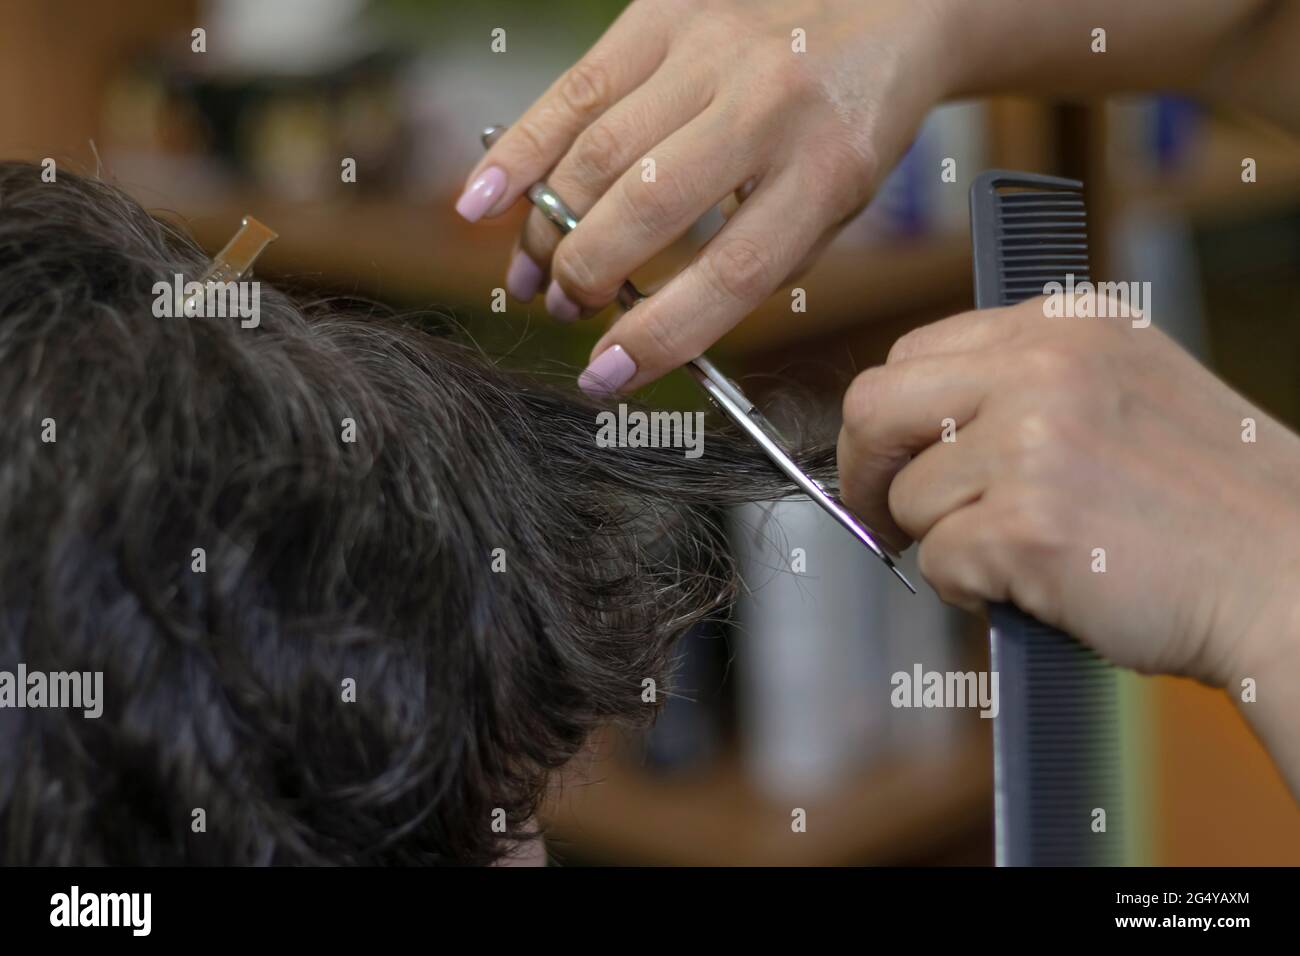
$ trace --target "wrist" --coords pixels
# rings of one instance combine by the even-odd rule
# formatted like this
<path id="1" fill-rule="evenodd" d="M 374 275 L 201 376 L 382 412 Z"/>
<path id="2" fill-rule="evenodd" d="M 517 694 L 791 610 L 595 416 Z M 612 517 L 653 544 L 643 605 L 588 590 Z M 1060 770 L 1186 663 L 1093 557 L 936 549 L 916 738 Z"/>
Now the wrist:
<path id="1" fill-rule="evenodd" d="M 1296 799 L 1300 802 L 1300 734 L 1295 733 L 1300 724 L 1300 634 L 1300 600 L 1295 583 L 1300 580 L 1300 560 L 1281 569 L 1282 573 L 1275 578 L 1277 599 L 1269 610 L 1259 616 L 1256 627 L 1247 633 L 1233 673 L 1224 689 L 1271 755 Z"/>
<path id="2" fill-rule="evenodd" d="M 927 0 L 926 18 L 933 50 L 931 62 L 936 73 L 939 101 L 965 97 L 981 91 L 989 60 L 987 42 L 993 13 L 1002 7 L 1001 0 L 986 0 L 972 4 L 971 0 Z"/>
<path id="3" fill-rule="evenodd" d="M 1300 560 L 1281 569 L 1281 573 L 1272 581 L 1274 594 L 1245 637 L 1237 667 L 1243 677 L 1254 677 L 1258 682 L 1263 674 L 1271 679 L 1284 678 L 1295 688 L 1300 688 L 1300 593 Z"/>
<path id="4" fill-rule="evenodd" d="M 1237 560 L 1236 564 L 1244 574 L 1236 588 L 1237 594 L 1246 601 L 1232 606 L 1243 626 L 1238 630 L 1232 627 L 1232 621 L 1222 621 L 1223 638 L 1235 645 L 1230 658 L 1233 674 L 1259 679 L 1262 674 L 1300 674 L 1300 511 L 1273 515 L 1273 543 L 1257 539 L 1252 550 L 1257 561 Z"/>

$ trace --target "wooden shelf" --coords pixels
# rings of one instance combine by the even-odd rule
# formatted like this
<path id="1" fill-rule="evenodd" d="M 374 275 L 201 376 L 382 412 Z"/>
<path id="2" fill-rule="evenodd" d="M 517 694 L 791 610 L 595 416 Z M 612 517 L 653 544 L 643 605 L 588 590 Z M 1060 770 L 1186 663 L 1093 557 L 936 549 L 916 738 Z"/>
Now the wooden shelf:
<path id="1" fill-rule="evenodd" d="M 164 201 L 157 189 L 136 196 L 153 211 L 168 211 L 188 227 L 203 246 L 214 252 L 234 233 L 243 214 L 253 214 L 281 234 L 258 263 L 262 275 L 309 284 L 321 284 L 383 299 L 451 307 L 487 308 L 491 290 L 503 284 L 505 267 L 525 211 L 519 208 L 504 218 L 470 226 L 445 207 L 385 201 L 290 203 L 258 196 L 181 207 Z M 792 313 L 788 289 L 777 293 L 723 340 L 723 348 L 735 352 L 771 349 L 970 296 L 970 245 L 964 235 L 869 245 L 834 244 L 797 284 L 807 291 L 807 313 Z M 694 249 L 681 242 L 647 267 L 644 274 L 652 280 L 670 275 L 687 263 Z M 590 335 L 590 326 L 584 323 L 572 333 Z M 539 314 L 540 304 L 532 304 L 532 314 Z"/>
<path id="2" fill-rule="evenodd" d="M 868 246 L 831 246 L 806 275 L 794 283 L 807 291 L 807 313 L 791 313 L 788 289 L 777 292 L 722 340 L 723 347 L 735 351 L 769 350 L 963 300 L 969 306 L 973 296 L 970 240 L 965 236 L 948 236 Z"/>
<path id="3" fill-rule="evenodd" d="M 1300 206 L 1300 142 L 1276 133 L 1217 128 L 1206 135 L 1187 166 L 1158 175 L 1150 174 L 1115 175 L 1107 201 L 1110 206 L 1137 207 L 1181 215 L 1200 221 L 1223 221 L 1257 216 L 1271 209 Z M 1242 183 L 1242 162 L 1248 156 L 1257 162 L 1257 182 Z"/>
<path id="4" fill-rule="evenodd" d="M 837 865 L 890 862 L 915 858 L 992 821 L 991 734 L 981 727 L 940 757 L 884 763 L 852 778 L 827 799 L 803 802 L 774 801 L 757 792 L 734 756 L 698 773 L 653 774 L 602 748 L 585 769 L 564 782 L 544 813 L 551 850 L 562 859 L 566 848 L 591 858 L 641 865 Z M 790 827 L 793 806 L 807 810 L 807 831 L 795 834 Z"/>
<path id="5" fill-rule="evenodd" d="M 502 285 L 510 248 L 522 222 L 522 209 L 499 219 L 476 225 L 467 224 L 448 209 L 390 201 L 365 200 L 354 202 L 328 201 L 297 203 L 256 196 L 185 206 L 159 203 L 156 191 L 136 197 L 153 211 L 172 211 L 203 246 L 215 252 L 236 230 L 243 214 L 253 214 L 281 235 L 259 260 L 259 270 L 266 275 L 353 289 L 362 294 L 401 300 L 443 299 L 439 304 L 488 306 L 492 288 Z"/>

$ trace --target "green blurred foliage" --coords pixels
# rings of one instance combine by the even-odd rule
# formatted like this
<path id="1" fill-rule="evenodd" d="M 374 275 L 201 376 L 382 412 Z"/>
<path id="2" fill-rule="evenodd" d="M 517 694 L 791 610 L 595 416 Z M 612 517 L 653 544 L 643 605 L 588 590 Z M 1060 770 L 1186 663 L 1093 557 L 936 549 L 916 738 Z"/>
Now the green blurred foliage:
<path id="1" fill-rule="evenodd" d="M 627 0 L 541 0 L 482 0 L 471 5 L 477 10 L 537 11 L 552 14 L 558 13 L 565 18 L 611 19 L 627 5 Z M 465 0 L 371 0 L 373 7 L 381 9 L 385 8 L 408 15 L 441 19 L 449 15 L 462 15 L 467 7 Z"/>
<path id="2" fill-rule="evenodd" d="M 532 26 L 563 29 L 582 37 L 594 39 L 614 20 L 627 4 L 627 0 L 552 0 L 546 3 L 535 0 L 484 0 L 467 4 L 464 0 L 370 0 L 370 9 L 378 19 L 399 25 L 407 35 L 415 34 L 430 38 L 444 37 L 460 28 L 473 28 L 485 23 L 509 27 Z"/>

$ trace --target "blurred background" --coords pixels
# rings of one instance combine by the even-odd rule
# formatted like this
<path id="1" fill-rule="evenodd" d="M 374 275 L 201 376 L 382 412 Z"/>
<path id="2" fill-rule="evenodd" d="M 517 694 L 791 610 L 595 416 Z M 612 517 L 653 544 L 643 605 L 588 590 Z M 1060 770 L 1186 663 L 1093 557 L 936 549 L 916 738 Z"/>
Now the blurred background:
<path id="1" fill-rule="evenodd" d="M 0 155 L 99 173 L 131 191 L 145 206 L 183 222 L 214 252 L 252 212 L 282 236 L 257 265 L 261 276 L 293 287 L 373 296 L 402 307 L 436 309 L 504 360 L 560 377 L 577 374 L 607 316 L 570 329 L 551 322 L 538 304 L 490 311 L 522 213 L 470 227 L 451 212 L 465 175 L 481 154 L 479 128 L 512 120 L 598 37 L 623 5 L 615 0 L 445 2 L 430 0 L 0 0 Z M 663 717 L 648 735 L 606 734 L 560 780 L 546 812 L 555 862 L 681 864 L 989 864 L 992 860 L 991 725 L 972 711 L 893 709 L 887 700 L 893 671 L 987 668 L 981 623 L 944 609 L 927 589 L 913 599 L 842 533 L 800 502 L 727 515 L 750 584 L 733 621 L 689 635 Z M 898 334 L 973 303 L 965 197 L 973 175 L 992 166 L 1077 176 L 1088 184 L 1094 277 L 1153 282 L 1153 318 L 1260 406 L 1296 428 L 1300 410 L 1300 146 L 1242 116 L 1215 115 L 1173 95 L 1086 103 L 996 98 L 938 108 L 882 192 L 801 281 L 808 309 L 792 314 L 789 291 L 780 292 L 722 342 L 714 355 L 756 394 L 797 391 L 802 417 L 833 431 L 839 398 L 855 371 L 881 361 Z M 1300 864 L 1300 811 L 1225 695 L 1180 680 L 1127 678 L 1123 716 L 1133 772 L 1134 859 L 1163 864 Z M 679 268 L 720 223 L 715 213 L 637 278 L 648 286 Z M 698 408 L 698 392 L 678 373 L 648 393 L 652 404 Z M 956 183 L 935 175 L 943 158 L 956 159 Z M 1242 183 L 1243 159 L 1256 160 L 1257 182 Z M 793 809 L 806 810 L 807 832 L 792 832 Z M 492 51 L 495 29 L 505 29 L 503 52 Z M 355 182 L 342 175 L 345 159 L 355 160 Z"/>

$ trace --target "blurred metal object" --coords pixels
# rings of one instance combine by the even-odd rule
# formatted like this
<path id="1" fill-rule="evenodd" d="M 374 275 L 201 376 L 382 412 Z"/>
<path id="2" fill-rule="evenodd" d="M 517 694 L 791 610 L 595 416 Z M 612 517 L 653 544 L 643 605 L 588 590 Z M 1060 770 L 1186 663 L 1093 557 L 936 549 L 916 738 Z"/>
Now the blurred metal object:
<path id="1" fill-rule="evenodd" d="M 800 490 L 821 507 L 879 558 L 914 595 L 917 591 L 875 539 L 870 529 L 837 500 L 815 479 L 802 470 L 785 449 L 782 437 L 734 382 L 721 373 L 706 356 L 701 355 L 688 363 L 688 369 L 714 405 L 728 417 L 758 445 L 767 456 Z M 528 199 L 565 235 L 578 226 L 579 219 L 561 198 L 544 182 L 537 182 L 527 190 Z M 624 309 L 631 309 L 645 297 L 629 280 L 625 280 L 618 293 L 618 300 Z M 494 145 L 505 131 L 504 126 L 488 126 L 480 136 L 486 149 Z"/>

